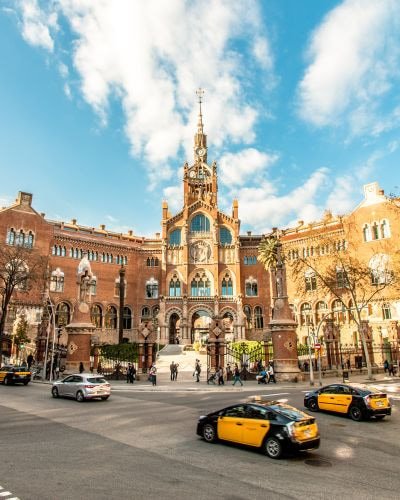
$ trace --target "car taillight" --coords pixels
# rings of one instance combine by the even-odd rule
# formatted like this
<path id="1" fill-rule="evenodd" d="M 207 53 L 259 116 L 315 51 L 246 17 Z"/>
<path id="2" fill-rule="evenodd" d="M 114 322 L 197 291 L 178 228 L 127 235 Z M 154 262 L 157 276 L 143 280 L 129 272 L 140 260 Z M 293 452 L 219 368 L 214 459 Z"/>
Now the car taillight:
<path id="1" fill-rule="evenodd" d="M 371 401 L 371 400 L 370 396 L 366 396 L 365 398 L 364 396 L 364 400 L 367 407 L 370 407 Z"/>
<path id="2" fill-rule="evenodd" d="M 92 385 L 86 385 L 83 387 L 88 388 L 93 388 L 96 386 Z"/>

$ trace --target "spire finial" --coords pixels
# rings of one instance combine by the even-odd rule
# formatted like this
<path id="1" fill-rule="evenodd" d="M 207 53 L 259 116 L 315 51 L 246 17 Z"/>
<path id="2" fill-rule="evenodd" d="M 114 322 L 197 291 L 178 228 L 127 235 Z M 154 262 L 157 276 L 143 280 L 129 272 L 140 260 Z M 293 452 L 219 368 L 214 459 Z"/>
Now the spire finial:
<path id="1" fill-rule="evenodd" d="M 203 98 L 205 92 L 204 89 L 200 88 L 199 87 L 196 91 L 196 95 L 198 96 L 199 110 L 198 128 L 198 132 L 199 134 L 203 134 L 203 129 L 202 114 L 202 110 L 201 106 Z"/>

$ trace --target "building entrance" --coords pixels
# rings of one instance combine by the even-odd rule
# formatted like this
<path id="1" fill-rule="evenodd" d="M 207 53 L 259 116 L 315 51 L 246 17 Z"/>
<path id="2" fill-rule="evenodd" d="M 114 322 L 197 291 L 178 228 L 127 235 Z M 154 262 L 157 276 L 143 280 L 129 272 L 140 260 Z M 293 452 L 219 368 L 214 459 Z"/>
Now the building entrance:
<path id="1" fill-rule="evenodd" d="M 194 313 L 192 317 L 191 336 L 191 343 L 198 342 L 203 345 L 207 342 L 209 330 L 209 326 L 212 320 L 209 312 L 204 310 L 199 310 Z"/>
<path id="2" fill-rule="evenodd" d="M 178 343 L 179 340 L 180 342 L 180 319 L 178 314 L 174 313 L 170 316 L 169 323 L 169 344 L 174 344 Z"/>

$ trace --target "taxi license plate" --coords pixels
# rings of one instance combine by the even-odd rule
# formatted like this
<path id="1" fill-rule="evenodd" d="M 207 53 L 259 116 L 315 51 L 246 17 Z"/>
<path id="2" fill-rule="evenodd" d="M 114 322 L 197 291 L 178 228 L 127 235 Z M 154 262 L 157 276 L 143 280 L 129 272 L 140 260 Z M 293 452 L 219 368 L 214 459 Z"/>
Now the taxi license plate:
<path id="1" fill-rule="evenodd" d="M 377 407 L 381 407 L 384 406 L 384 403 L 380 401 L 377 401 L 376 404 Z"/>

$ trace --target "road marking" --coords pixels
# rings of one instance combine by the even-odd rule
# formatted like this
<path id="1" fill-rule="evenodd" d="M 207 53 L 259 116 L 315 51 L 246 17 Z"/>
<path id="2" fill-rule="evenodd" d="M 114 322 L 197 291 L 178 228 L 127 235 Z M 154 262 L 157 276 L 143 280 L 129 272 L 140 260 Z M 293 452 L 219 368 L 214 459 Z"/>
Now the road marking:
<path id="1" fill-rule="evenodd" d="M 271 394 L 269 393 L 264 395 L 265 396 L 277 396 L 284 395 L 288 395 L 291 393 L 275 393 Z"/>
<path id="2" fill-rule="evenodd" d="M 0 497 L 7 497 L 13 494 L 9 491 L 3 491 L 4 489 L 0 484 Z M 10 497 L 5 500 L 21 500 L 17 497 Z"/>

